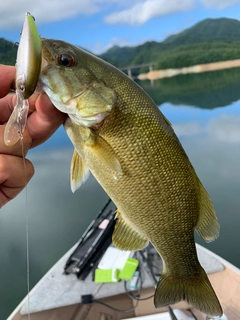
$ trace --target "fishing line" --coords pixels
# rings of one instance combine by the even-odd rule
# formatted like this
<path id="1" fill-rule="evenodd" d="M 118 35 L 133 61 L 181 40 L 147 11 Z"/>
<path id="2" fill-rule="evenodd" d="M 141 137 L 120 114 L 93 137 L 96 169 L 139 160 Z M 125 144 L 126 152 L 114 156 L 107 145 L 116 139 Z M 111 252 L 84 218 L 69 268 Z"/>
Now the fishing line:
<path id="1" fill-rule="evenodd" d="M 27 285 L 27 308 L 28 320 L 31 320 L 30 309 L 30 261 L 29 238 L 29 225 L 28 208 L 27 204 L 28 204 L 27 184 L 26 162 L 24 153 L 23 136 L 22 132 L 20 129 L 19 132 L 20 140 L 22 152 L 23 165 L 24 175 L 26 180 L 25 181 L 25 222 L 26 242 L 26 265 Z"/>

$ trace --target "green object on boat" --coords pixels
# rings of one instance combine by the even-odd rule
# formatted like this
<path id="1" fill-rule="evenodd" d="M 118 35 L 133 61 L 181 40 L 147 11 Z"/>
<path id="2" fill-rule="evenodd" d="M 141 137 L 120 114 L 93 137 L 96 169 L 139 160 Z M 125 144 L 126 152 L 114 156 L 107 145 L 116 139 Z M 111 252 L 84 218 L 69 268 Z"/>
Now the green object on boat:
<path id="1" fill-rule="evenodd" d="M 139 263 L 137 259 L 132 258 L 128 258 L 126 263 L 121 271 L 119 275 L 119 278 L 125 280 L 131 280 L 137 268 Z"/>
<path id="2" fill-rule="evenodd" d="M 94 281 L 97 283 L 107 283 L 116 282 L 120 280 L 119 275 L 119 270 L 117 269 L 97 269 L 95 270 L 95 274 Z"/>

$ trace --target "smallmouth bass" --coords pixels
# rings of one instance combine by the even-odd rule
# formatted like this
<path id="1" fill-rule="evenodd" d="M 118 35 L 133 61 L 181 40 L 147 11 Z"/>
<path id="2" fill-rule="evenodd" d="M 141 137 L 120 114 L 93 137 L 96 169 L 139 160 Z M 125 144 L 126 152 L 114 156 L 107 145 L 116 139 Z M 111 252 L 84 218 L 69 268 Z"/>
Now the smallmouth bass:
<path id="1" fill-rule="evenodd" d="M 75 148 L 71 164 L 71 187 L 74 192 L 86 179 L 90 170 L 92 173 L 117 206 L 117 219 L 112 241 L 116 247 L 123 250 L 141 250 L 150 241 L 162 257 L 164 266 L 155 294 L 154 301 L 156 307 L 162 307 L 184 300 L 207 315 L 222 315 L 222 309 L 205 272 L 198 261 L 194 239 L 194 229 L 207 241 L 213 241 L 219 234 L 219 226 L 211 200 L 203 187 L 170 124 L 149 96 L 136 84 L 118 69 L 91 54 L 63 41 L 42 39 L 43 65 L 39 84 L 59 110 L 68 114 L 64 127 Z"/>

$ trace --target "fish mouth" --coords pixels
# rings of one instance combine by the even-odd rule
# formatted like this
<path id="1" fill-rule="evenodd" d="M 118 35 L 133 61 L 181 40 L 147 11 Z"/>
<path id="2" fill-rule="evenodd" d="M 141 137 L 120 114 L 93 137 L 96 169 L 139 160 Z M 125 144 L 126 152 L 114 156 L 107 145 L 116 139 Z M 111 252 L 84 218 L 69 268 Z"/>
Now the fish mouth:
<path id="1" fill-rule="evenodd" d="M 49 61 L 42 55 L 42 60 L 41 71 L 42 71 L 49 65 Z"/>
<path id="2" fill-rule="evenodd" d="M 46 47 L 45 42 L 45 38 L 41 38 L 41 42 L 42 54 L 42 60 L 41 71 L 47 67 L 47 65 L 48 65 L 50 61 L 49 62 L 50 58 L 49 60 L 50 56 L 50 54 Z"/>
<path id="3" fill-rule="evenodd" d="M 42 56 L 42 70 L 49 64 L 52 59 L 53 62 L 53 58 L 49 49 L 48 48 L 47 42 L 45 38 L 41 38 Z"/>

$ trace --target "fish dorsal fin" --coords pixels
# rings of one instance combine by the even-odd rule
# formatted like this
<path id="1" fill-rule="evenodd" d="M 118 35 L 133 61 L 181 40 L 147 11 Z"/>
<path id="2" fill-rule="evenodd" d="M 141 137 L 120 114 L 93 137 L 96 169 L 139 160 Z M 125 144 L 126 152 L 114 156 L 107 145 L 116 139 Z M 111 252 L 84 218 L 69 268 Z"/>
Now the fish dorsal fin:
<path id="1" fill-rule="evenodd" d="M 89 171 L 87 167 L 82 159 L 76 150 L 74 148 L 74 152 L 72 158 L 70 170 L 70 177 L 71 189 L 73 193 L 86 181 L 89 176 Z"/>
<path id="2" fill-rule="evenodd" d="M 107 167 L 113 171 L 119 174 L 123 173 L 122 172 L 121 166 L 116 154 L 113 149 L 108 142 L 107 142 L 100 136 L 92 131 L 90 136 L 89 137 L 89 141 L 91 141 L 91 144 L 88 143 L 88 141 L 84 141 L 86 146 L 91 148 L 92 155 L 93 153 L 96 158 L 97 158 Z M 94 134 L 94 139 L 93 137 Z"/>
<path id="3" fill-rule="evenodd" d="M 199 234 L 206 242 L 210 242 L 214 240 L 218 237 L 219 233 L 220 226 L 211 200 L 208 194 L 203 186 L 200 181 L 197 182 L 199 182 L 200 204 L 200 209 L 198 221 L 196 226 L 196 230 Z"/>
<path id="4" fill-rule="evenodd" d="M 141 235 L 128 224 L 122 216 L 118 210 L 117 209 L 116 217 L 117 215 L 117 219 L 115 227 L 112 238 L 113 243 L 118 249 L 123 250 L 137 251 L 142 249 L 148 245 L 148 240 Z"/>
<path id="5" fill-rule="evenodd" d="M 165 121 L 168 125 L 172 127 L 172 125 L 170 121 L 163 115 L 162 115 Z"/>

